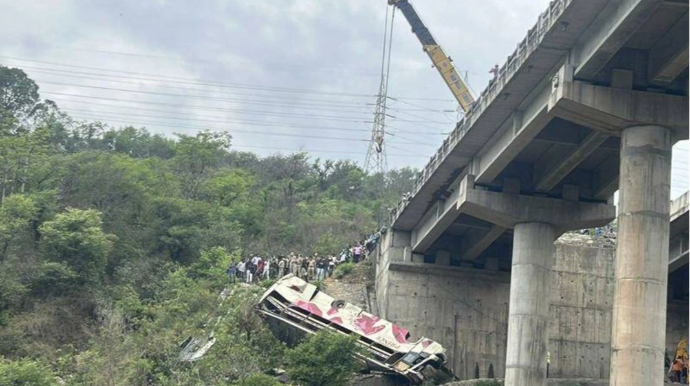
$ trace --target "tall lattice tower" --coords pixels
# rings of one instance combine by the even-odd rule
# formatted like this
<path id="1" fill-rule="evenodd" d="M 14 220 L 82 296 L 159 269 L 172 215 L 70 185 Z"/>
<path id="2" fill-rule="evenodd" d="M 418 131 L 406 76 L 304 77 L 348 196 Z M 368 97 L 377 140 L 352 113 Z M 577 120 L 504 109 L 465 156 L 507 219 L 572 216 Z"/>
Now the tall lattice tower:
<path id="1" fill-rule="evenodd" d="M 390 32 L 388 26 L 389 22 L 387 6 L 385 22 L 381 69 L 381 74 L 379 90 L 376 96 L 376 104 L 370 142 L 365 160 L 365 170 L 369 172 L 380 173 L 385 173 L 387 169 L 386 145 L 385 141 L 386 127 L 385 123 L 386 113 L 387 91 L 390 68 L 391 49 L 395 8 L 391 11 L 390 26 Z"/>
<path id="2" fill-rule="evenodd" d="M 370 172 L 379 173 L 385 173 L 387 169 L 386 147 L 385 136 L 386 98 L 385 81 L 382 77 L 381 85 L 376 98 L 376 109 L 374 113 L 374 118 L 371 136 L 365 162 L 365 169 Z"/>

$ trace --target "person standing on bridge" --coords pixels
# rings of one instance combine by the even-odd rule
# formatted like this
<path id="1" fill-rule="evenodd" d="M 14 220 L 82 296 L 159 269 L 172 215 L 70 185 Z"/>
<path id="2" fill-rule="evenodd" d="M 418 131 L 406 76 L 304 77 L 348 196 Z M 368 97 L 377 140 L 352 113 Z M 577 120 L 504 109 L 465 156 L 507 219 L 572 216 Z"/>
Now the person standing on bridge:
<path id="1" fill-rule="evenodd" d="M 489 74 L 490 73 L 493 75 L 492 82 L 496 80 L 498 77 L 499 71 L 499 67 L 497 63 L 496 65 L 489 70 Z"/>

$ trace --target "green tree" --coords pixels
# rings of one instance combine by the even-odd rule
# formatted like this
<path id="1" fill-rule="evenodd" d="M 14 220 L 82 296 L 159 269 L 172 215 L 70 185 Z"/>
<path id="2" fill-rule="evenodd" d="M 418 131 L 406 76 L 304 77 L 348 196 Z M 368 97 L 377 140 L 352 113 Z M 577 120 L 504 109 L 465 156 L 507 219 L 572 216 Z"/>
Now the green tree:
<path id="1" fill-rule="evenodd" d="M 205 195 L 218 204 L 226 207 L 231 206 L 238 201 L 246 198 L 253 183 L 253 179 L 251 175 L 245 171 L 240 169 L 234 169 L 223 171 L 214 176 L 205 183 L 203 188 Z"/>
<path id="2" fill-rule="evenodd" d="M 4 259 L 11 244 L 25 233 L 30 230 L 31 221 L 35 219 L 38 210 L 33 200 L 27 196 L 17 195 L 13 195 L 6 198 L 0 209 L 0 262 Z"/>
<path id="3" fill-rule="evenodd" d="M 288 373 L 291 380 L 305 386 L 341 386 L 346 385 L 353 375 L 361 366 L 355 358 L 355 354 L 359 351 L 355 338 L 325 331 L 311 335 L 303 342 L 288 352 L 286 357 L 288 365 Z"/>
<path id="4" fill-rule="evenodd" d="M 46 150 L 47 140 L 49 133 L 45 127 L 33 127 L 31 120 L 47 104 L 40 102 L 37 85 L 20 69 L 11 69 L 0 65 L 0 205 L 5 197 L 12 193 L 25 191 L 27 179 L 27 170 L 36 158 L 40 158 Z"/>
<path id="5" fill-rule="evenodd" d="M 40 97 L 38 91 L 38 87 L 34 81 L 29 78 L 21 69 L 0 66 L 0 118 L 1 116 L 0 124 L 5 124 L 5 128 L 9 125 L 15 125 L 33 112 Z"/>
<path id="6" fill-rule="evenodd" d="M 138 158 L 157 157 L 166 159 L 171 158 L 174 154 L 174 141 L 158 134 L 152 135 L 144 128 L 135 128 L 131 126 L 119 129 L 109 129 L 103 134 L 102 143 L 102 149 L 126 154 L 132 157 Z"/>
<path id="7" fill-rule="evenodd" d="M 174 165 L 180 175 L 183 186 L 183 194 L 185 198 L 193 199 L 198 196 L 200 187 L 203 182 L 209 175 L 212 169 L 217 166 L 223 158 L 230 146 L 231 140 L 231 136 L 226 132 L 219 132 L 203 131 L 194 136 L 189 136 L 181 134 L 177 134 L 179 139 L 175 149 Z"/>
<path id="8" fill-rule="evenodd" d="M 57 379 L 48 367 L 29 359 L 22 359 L 15 361 L 8 360 L 0 358 L 0 386 L 51 386 L 58 385 Z"/>
<path id="9" fill-rule="evenodd" d="M 84 282 L 99 283 L 104 276 L 114 236 L 103 232 L 100 213 L 94 210 L 82 210 L 69 207 L 65 212 L 58 214 L 55 219 L 44 223 L 39 229 L 42 236 L 40 246 L 45 257 L 60 262 L 64 262 L 72 268 Z"/>
<path id="10" fill-rule="evenodd" d="M 196 277 L 214 277 L 217 279 L 222 279 L 225 274 L 225 270 L 233 260 L 237 261 L 240 257 L 231 255 L 224 247 L 215 247 L 208 250 L 201 251 L 199 259 L 189 267 L 189 271 L 190 275 Z"/>

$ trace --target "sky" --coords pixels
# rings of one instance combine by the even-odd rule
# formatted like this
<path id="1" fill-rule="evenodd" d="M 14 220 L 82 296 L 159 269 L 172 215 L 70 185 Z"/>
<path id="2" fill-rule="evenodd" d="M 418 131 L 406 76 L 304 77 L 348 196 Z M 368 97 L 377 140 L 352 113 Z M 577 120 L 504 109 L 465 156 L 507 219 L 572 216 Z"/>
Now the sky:
<path id="1" fill-rule="evenodd" d="M 363 164 L 371 134 L 375 96 L 379 88 L 384 28 L 388 7 L 385 0 L 207 0 L 200 2 L 180 0 L 0 0 L 0 64 L 24 69 L 39 85 L 42 97 L 56 101 L 61 108 L 77 119 L 103 121 L 115 126 L 145 126 L 149 131 L 172 136 L 176 133 L 189 134 L 205 129 L 230 131 L 235 149 L 255 152 L 262 156 L 304 150 L 315 158 L 348 159 Z M 388 168 L 423 167 L 459 118 L 454 100 L 400 13 L 396 13 L 393 24 L 386 141 Z M 476 94 L 486 86 L 493 64 L 502 64 L 548 4 L 548 0 L 422 0 L 412 2 L 438 42 L 453 59 L 456 67 Z M 675 148 L 672 188 L 674 197 L 688 189 L 688 145 L 684 142 Z"/>

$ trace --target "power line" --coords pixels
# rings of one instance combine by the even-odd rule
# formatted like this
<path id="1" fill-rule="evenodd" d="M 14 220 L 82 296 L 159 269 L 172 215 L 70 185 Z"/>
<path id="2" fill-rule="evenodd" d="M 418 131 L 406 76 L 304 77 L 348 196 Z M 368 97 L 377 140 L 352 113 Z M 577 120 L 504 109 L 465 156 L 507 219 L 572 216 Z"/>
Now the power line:
<path id="1" fill-rule="evenodd" d="M 166 61 L 189 62 L 211 63 L 212 64 L 223 63 L 223 61 L 206 60 L 197 58 L 191 59 L 187 57 L 182 58 L 178 57 L 167 56 L 146 54 L 130 52 L 126 52 L 107 50 L 93 49 L 77 47 L 72 47 L 57 45 L 46 45 L 53 48 L 70 51 L 77 51 L 92 52 L 101 54 L 148 58 L 157 59 L 161 59 Z M 311 71 L 326 71 L 345 72 L 362 75 L 363 76 L 378 76 L 378 74 L 373 72 L 369 72 L 369 69 L 363 68 L 340 68 L 331 66 L 327 67 L 315 68 L 312 66 L 302 66 L 298 65 L 281 63 L 281 67 L 307 68 Z"/>
<path id="2" fill-rule="evenodd" d="M 316 126 L 296 125 L 286 125 L 278 123 L 266 123 L 258 121 L 243 121 L 194 118 L 195 117 L 182 116 L 135 114 L 127 112 L 107 111 L 83 109 L 68 107 L 64 110 L 68 112 L 85 113 L 97 116 L 100 114 L 133 117 L 140 117 L 158 119 L 165 119 L 187 121 L 194 121 L 215 123 L 228 124 L 237 124 L 251 126 L 282 127 L 312 129 L 336 131 L 348 131 L 367 132 L 370 130 L 364 129 L 348 128 Z M 129 109 L 140 111 L 162 111 L 153 109 Z"/>
<path id="3" fill-rule="evenodd" d="M 97 77 L 73 75 L 72 74 L 79 74 L 80 72 L 58 70 L 52 70 L 34 69 L 33 71 L 42 74 L 64 77 L 97 81 L 130 84 L 141 86 L 141 81 L 148 82 L 160 82 L 163 80 L 120 76 L 116 76 L 104 74 L 96 74 Z M 319 103 L 317 105 L 340 107 L 346 108 L 350 106 L 357 107 L 362 107 L 367 106 L 367 103 L 359 102 L 331 101 L 320 99 L 312 99 L 300 98 L 299 101 Z M 156 84 L 155 88 L 167 88 L 179 90 L 192 91 L 208 92 L 208 90 L 202 89 L 171 86 L 164 84 Z M 265 98 L 277 98 L 284 103 L 286 97 L 282 96 L 259 94 L 238 94 L 233 92 L 232 96 L 251 96 Z M 246 99 L 236 99 L 237 101 L 248 102 L 275 103 L 276 101 L 269 101 Z M 131 82 L 119 80 L 105 79 L 101 77 L 107 77 L 139 80 L 136 82 Z M 24 67 L 30 69 L 33 67 Z M 57 74 L 54 72 L 63 72 Z"/>
<path id="4" fill-rule="evenodd" d="M 130 75 L 156 78 L 169 83 L 178 82 L 186 82 L 193 84 L 223 87 L 233 87 L 251 89 L 262 91 L 268 91 L 298 93 L 353 97 L 364 97 L 368 98 L 375 97 L 376 95 L 361 93 L 354 93 L 332 92 L 319 90 L 255 85 L 239 83 L 219 82 L 201 82 L 195 79 L 175 76 L 145 73 L 126 71 L 111 69 L 47 61 L 22 58 L 0 55 L 0 59 L 23 62 L 46 64 L 48 65 L 72 68 L 100 71 Z M 395 100 L 418 100 L 448 102 L 453 102 L 453 100 L 445 99 L 396 96 Z M 100 74 L 104 76 L 108 74 Z"/>
<path id="5" fill-rule="evenodd" d="M 118 118 L 119 115 L 132 116 L 137 116 L 145 118 L 155 118 L 157 117 L 136 114 L 112 113 L 94 113 L 84 112 L 72 117 L 76 119 L 91 120 L 102 120 L 103 117 L 97 114 L 116 115 L 115 119 L 107 117 L 107 121 L 118 122 L 126 124 L 147 125 L 188 129 L 197 130 L 204 130 L 208 129 L 221 130 L 221 129 L 204 126 L 197 126 L 183 125 L 175 123 L 152 121 L 140 121 Z M 368 142 L 368 139 L 361 139 L 337 137 L 330 137 L 300 134 L 271 132 L 250 130 L 233 129 L 229 129 L 229 133 L 238 133 L 268 136 L 277 136 L 301 138 L 345 141 L 360 142 Z M 399 144 L 410 144 L 419 145 L 419 142 L 396 142 Z M 430 144 L 429 146 L 434 146 Z"/>
<path id="6" fill-rule="evenodd" d="M 322 130 L 349 131 L 356 131 L 367 132 L 370 130 L 364 129 L 345 128 L 322 126 L 305 125 L 299 124 L 287 123 L 279 123 L 260 121 L 224 119 L 226 117 L 220 117 L 204 115 L 205 117 L 214 118 L 223 118 L 223 121 L 207 120 L 204 121 L 232 124 L 240 124 L 254 126 L 274 126 L 281 127 L 304 128 L 312 128 Z M 64 108 L 64 103 L 71 103 L 93 105 L 101 107 L 112 107 L 125 109 L 129 112 L 122 114 L 130 116 L 129 111 L 133 110 L 137 111 L 160 112 L 171 114 L 170 110 L 150 109 L 137 107 L 123 106 L 109 104 L 81 101 L 62 100 L 60 106 Z M 96 114 L 103 113 L 107 114 L 117 112 L 109 111 L 82 109 L 67 106 L 66 109 L 79 112 L 88 112 Z M 154 116 L 157 118 L 174 119 L 199 120 L 195 118 L 189 118 L 183 115 L 175 117 L 167 116 Z M 182 114 L 178 112 L 171 112 L 173 113 Z"/>
<path id="7" fill-rule="evenodd" d="M 402 100 L 400 99 L 402 98 L 396 98 L 388 96 L 390 97 L 387 98 L 396 102 L 402 103 L 408 105 L 417 107 L 426 111 L 433 111 L 433 110 L 425 106 L 415 103 Z"/>
<path id="8" fill-rule="evenodd" d="M 362 142 L 367 142 L 367 139 L 344 138 L 340 137 L 331 137 L 308 135 L 285 133 L 266 132 L 260 131 L 250 131 L 233 129 L 229 130 L 230 134 L 235 133 L 240 133 L 260 135 L 279 136 L 314 139 L 333 140 L 343 141 Z M 185 128 L 196 130 L 200 130 L 213 129 L 206 126 L 194 126 L 175 124 L 163 122 L 157 122 L 141 121 L 141 122 L 117 118 L 108 118 L 107 121 L 119 122 L 127 124 L 136 124 L 168 127 Z M 92 120 L 99 120 L 99 118 L 89 117 L 89 113 L 82 113 L 74 117 L 75 119 Z M 218 131 L 223 129 L 214 129 Z"/>
<path id="9" fill-rule="evenodd" d="M 127 79 L 133 79 L 141 81 L 154 82 L 162 82 L 158 79 L 132 77 L 116 75 L 88 73 L 75 71 L 52 69 L 45 69 L 23 65 L 22 69 L 29 69 L 42 74 L 72 78 L 128 84 L 141 85 L 141 82 L 131 82 L 107 79 L 101 79 L 104 77 Z M 333 107 L 346 109 L 351 108 L 363 108 L 374 105 L 369 103 L 345 101 L 301 98 L 297 100 L 291 99 L 290 102 L 315 102 L 308 105 L 311 110 L 314 106 L 323 107 Z M 263 94 L 243 93 L 239 94 L 234 92 L 232 96 L 248 96 L 264 98 L 278 98 L 279 101 L 248 99 L 244 98 L 240 99 L 233 99 L 239 102 L 250 104 L 273 105 L 290 107 L 296 103 L 285 103 L 285 96 L 269 95 Z M 435 113 L 445 113 L 449 110 L 440 110 L 428 108 L 420 105 L 402 101 L 399 102 L 415 106 L 421 106 L 420 108 L 406 108 L 406 109 L 390 107 L 387 109 L 400 112 L 413 111 L 425 111 Z M 160 88 L 166 88 L 189 91 L 200 91 L 205 92 L 208 90 L 191 88 L 170 86 L 166 84 L 156 84 L 155 87 Z M 96 77 L 76 76 L 72 74 L 92 74 Z"/>
<path id="10" fill-rule="evenodd" d="M 202 110 L 220 112 L 236 112 L 237 109 L 222 108 L 218 107 L 193 105 L 188 105 L 177 103 L 170 103 L 150 101 L 135 101 L 115 98 L 99 97 L 87 96 L 75 94 L 43 92 L 43 94 L 75 97 L 80 98 L 102 100 L 111 101 L 128 102 L 140 104 L 151 104 L 165 106 L 170 106 L 178 108 L 187 108 L 197 110 Z M 58 98 L 60 99 L 53 99 L 54 101 L 64 103 L 66 102 L 97 105 L 122 107 L 124 108 L 129 106 L 110 105 L 100 102 L 89 102 L 81 100 L 75 100 Z"/>
<path id="11" fill-rule="evenodd" d="M 76 94 L 63 93 L 43 92 L 44 94 L 53 95 L 74 97 L 80 99 L 113 101 L 118 102 L 136 104 L 149 104 L 157 106 L 167 106 L 176 108 L 220 112 L 228 111 L 227 109 L 221 108 L 173 103 L 149 101 L 134 101 L 125 99 L 89 96 Z M 354 129 L 335 128 L 327 126 L 318 126 L 307 124 L 284 123 L 284 122 L 277 123 L 273 122 L 244 120 L 228 120 L 227 123 L 232 123 L 262 126 L 277 126 L 301 128 L 309 127 L 323 129 L 327 130 L 331 129 L 346 130 L 358 130 Z M 171 113 L 167 110 L 149 109 L 138 107 L 124 106 L 99 102 L 90 102 L 81 100 L 59 99 L 54 99 L 61 104 L 68 103 L 84 104 L 89 105 L 112 107 L 127 109 L 128 111 L 135 110 Z M 403 133 L 414 134 L 447 135 L 447 132 L 430 132 L 408 131 L 389 126 L 398 132 Z M 363 121 L 362 123 L 370 123 L 370 121 Z M 370 131 L 366 129 L 360 129 L 363 131 Z"/>
<path id="12" fill-rule="evenodd" d="M 225 101 L 228 98 L 219 98 L 196 95 L 176 94 L 151 91 L 136 90 L 86 85 L 57 82 L 43 81 L 46 84 L 93 89 L 124 92 L 148 95 L 170 96 L 188 98 L 196 98 L 200 99 Z M 268 115 L 292 117 L 307 117 L 318 118 L 337 121 L 360 122 L 366 119 L 362 118 L 353 119 L 349 117 L 339 116 L 332 116 L 313 114 L 289 113 L 279 113 L 268 111 L 255 110 L 237 109 L 229 109 L 239 113 Z M 448 122 L 430 121 L 421 121 L 393 118 L 400 122 L 417 123 L 430 123 L 445 124 Z"/>
<path id="13" fill-rule="evenodd" d="M 75 84 L 58 82 L 43 81 L 42 83 L 54 85 L 58 85 L 72 87 L 77 87 L 102 90 L 126 92 L 131 93 L 149 95 L 167 96 L 189 98 L 194 98 L 207 100 L 226 101 L 233 101 L 226 98 L 220 98 L 197 95 L 176 94 L 159 92 L 127 89 Z M 352 121 L 352 117 L 336 116 L 332 116 L 313 114 L 292 114 L 284 113 L 282 114 L 305 117 L 324 118 L 333 120 L 340 119 L 344 119 L 348 121 Z M 258 110 L 234 109 L 226 109 L 229 110 L 233 110 L 236 112 L 243 112 L 257 114 L 277 114 L 274 112 Z M 359 119 L 363 120 L 366 118 L 361 118 Z"/>
<path id="14" fill-rule="evenodd" d="M 300 149 L 287 148 L 264 146 L 236 145 L 231 145 L 231 151 L 233 147 L 234 148 L 253 148 L 257 149 L 280 150 L 288 151 L 309 152 L 333 153 L 342 154 L 363 155 L 367 153 L 361 152 L 342 151 L 336 150 L 320 150 L 312 149 L 314 150 L 304 149 L 300 148 Z M 405 154 L 389 154 L 393 156 L 407 157 L 428 158 L 423 155 Z"/>
<path id="15" fill-rule="evenodd" d="M 102 100 L 125 102 L 130 103 L 145 104 L 149 104 L 165 106 L 180 107 L 191 108 L 203 110 L 222 111 L 229 111 L 229 108 L 223 108 L 207 106 L 191 105 L 176 103 L 165 102 L 136 100 L 115 98 L 109 97 L 102 97 L 87 95 L 57 92 L 43 91 L 42 94 L 65 96 L 87 99 Z"/>
<path id="16" fill-rule="evenodd" d="M 136 72 L 115 70 L 102 68 L 60 63 L 45 61 L 33 60 L 4 56 L 0 56 L 0 58 L 24 62 L 28 62 L 75 68 L 110 72 L 149 77 L 159 78 L 168 82 L 177 82 L 182 81 L 193 82 L 197 84 L 212 85 L 222 87 L 230 87 L 257 90 L 277 92 L 313 94 L 337 96 L 364 97 L 374 97 L 370 94 L 356 93 L 330 92 L 326 91 L 305 89 L 281 87 L 263 86 L 239 83 L 217 82 L 198 82 L 193 79 L 173 76 L 165 76 L 157 74 L 140 73 Z"/>

